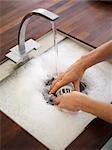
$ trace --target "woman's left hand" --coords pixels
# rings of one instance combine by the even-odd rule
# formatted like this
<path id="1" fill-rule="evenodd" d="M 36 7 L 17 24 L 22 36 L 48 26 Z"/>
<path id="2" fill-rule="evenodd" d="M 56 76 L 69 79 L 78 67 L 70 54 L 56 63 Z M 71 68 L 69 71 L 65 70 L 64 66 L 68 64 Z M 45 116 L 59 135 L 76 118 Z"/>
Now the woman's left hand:
<path id="1" fill-rule="evenodd" d="M 67 94 L 63 94 L 63 95 L 56 98 L 56 102 L 58 107 L 64 109 L 71 111 L 78 111 L 82 109 L 82 102 L 87 99 L 89 99 L 89 97 L 84 94 L 81 93 L 76 91 L 74 91 L 72 92 Z"/>

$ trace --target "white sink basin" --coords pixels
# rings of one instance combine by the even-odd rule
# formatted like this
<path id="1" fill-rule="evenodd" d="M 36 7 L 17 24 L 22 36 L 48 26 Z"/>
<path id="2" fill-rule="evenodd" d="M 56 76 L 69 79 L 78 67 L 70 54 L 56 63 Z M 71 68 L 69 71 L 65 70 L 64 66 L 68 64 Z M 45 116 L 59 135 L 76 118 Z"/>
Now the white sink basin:
<path id="1" fill-rule="evenodd" d="M 2 71 L 0 87 L 0 109 L 11 118 L 32 135 L 41 142 L 46 145 L 49 149 L 54 150 L 62 150 L 66 148 L 85 128 L 85 127 L 96 117 L 90 114 L 82 112 L 74 113 L 69 113 L 63 112 L 58 110 L 56 106 L 52 106 L 47 104 L 46 103 L 41 92 L 43 88 L 43 82 L 49 77 L 46 75 L 51 75 L 55 74 L 55 55 L 53 50 L 50 50 L 43 54 L 38 56 L 42 51 L 44 51 L 50 47 L 50 42 L 48 41 L 50 34 L 48 34 L 38 41 L 46 46 L 40 48 L 39 53 L 35 54 L 35 58 L 31 60 L 26 64 L 20 68 L 15 71 L 12 75 L 6 78 L 5 77 L 10 74 L 13 69 L 15 65 L 9 61 L 0 66 L 1 71 Z M 87 70 L 83 78 L 87 84 L 88 95 L 93 97 L 99 101 L 103 101 L 109 103 L 112 101 L 111 91 L 111 86 L 110 81 L 112 81 L 112 65 L 107 62 L 103 62 L 98 65 L 96 65 Z M 58 45 L 59 50 L 58 67 L 58 71 L 62 72 L 82 55 L 88 52 L 91 48 L 87 46 L 64 36 L 58 35 L 60 43 Z M 6 69 L 8 66 L 8 70 Z"/>

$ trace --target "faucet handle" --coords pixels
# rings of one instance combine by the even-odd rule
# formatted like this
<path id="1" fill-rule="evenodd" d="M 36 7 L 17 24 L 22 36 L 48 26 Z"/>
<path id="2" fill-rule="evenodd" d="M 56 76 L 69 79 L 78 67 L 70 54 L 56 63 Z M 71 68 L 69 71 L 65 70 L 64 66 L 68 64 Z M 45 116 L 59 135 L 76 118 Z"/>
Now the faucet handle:
<path id="1" fill-rule="evenodd" d="M 47 10 L 43 8 L 40 8 L 32 11 L 33 14 L 37 14 L 43 16 L 52 21 L 54 21 L 59 18 L 59 16 L 55 14 L 54 13 Z"/>

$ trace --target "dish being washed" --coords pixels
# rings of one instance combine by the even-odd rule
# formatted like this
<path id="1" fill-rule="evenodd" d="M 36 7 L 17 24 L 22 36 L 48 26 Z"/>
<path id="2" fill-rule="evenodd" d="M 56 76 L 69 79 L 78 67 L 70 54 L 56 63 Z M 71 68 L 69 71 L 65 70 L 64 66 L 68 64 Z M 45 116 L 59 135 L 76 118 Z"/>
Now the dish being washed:
<path id="1" fill-rule="evenodd" d="M 51 94 L 49 92 L 50 87 L 52 83 L 55 78 L 54 77 L 50 79 L 49 79 L 45 82 L 45 86 L 43 90 L 43 95 L 46 102 L 47 103 L 51 105 L 55 105 L 56 103 L 55 99 L 57 99 L 55 98 L 64 94 L 69 93 L 75 90 L 73 85 L 74 84 L 70 83 L 58 89 L 55 93 Z M 86 85 L 82 80 L 80 83 L 80 92 L 87 94 L 86 89 Z"/>

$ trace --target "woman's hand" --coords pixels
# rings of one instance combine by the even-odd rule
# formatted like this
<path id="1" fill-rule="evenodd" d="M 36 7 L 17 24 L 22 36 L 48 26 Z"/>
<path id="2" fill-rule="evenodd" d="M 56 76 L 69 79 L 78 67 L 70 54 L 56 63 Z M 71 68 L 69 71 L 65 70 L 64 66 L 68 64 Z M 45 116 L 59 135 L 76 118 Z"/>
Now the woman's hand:
<path id="1" fill-rule="evenodd" d="M 80 86 L 79 88 L 80 84 L 80 79 L 81 79 L 83 75 L 85 70 L 83 65 L 81 61 L 79 59 L 78 61 L 69 67 L 63 74 L 59 75 L 59 77 L 55 80 L 53 82 L 50 89 L 50 93 L 55 93 L 58 89 L 67 84 L 71 82 L 74 84 L 74 87 L 76 91 L 80 91 Z"/>
<path id="2" fill-rule="evenodd" d="M 71 111 L 77 111 L 81 110 L 85 112 L 90 113 L 94 115 L 100 117 L 98 118 L 104 119 L 104 120 L 109 122 L 112 123 L 112 104 L 105 103 L 101 102 L 99 102 L 84 94 L 76 91 L 74 91 L 72 92 L 67 94 L 63 94 L 62 96 L 56 98 L 56 103 L 58 107 L 58 108 L 63 109 L 65 109 Z"/>
<path id="3" fill-rule="evenodd" d="M 63 95 L 56 98 L 56 103 L 59 108 L 64 109 L 71 111 L 77 111 L 82 110 L 82 105 L 83 101 L 88 100 L 86 99 L 91 99 L 89 97 L 84 94 L 83 94 L 79 92 L 75 91 L 67 94 L 63 94 Z"/>

